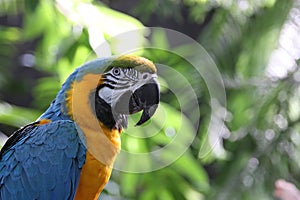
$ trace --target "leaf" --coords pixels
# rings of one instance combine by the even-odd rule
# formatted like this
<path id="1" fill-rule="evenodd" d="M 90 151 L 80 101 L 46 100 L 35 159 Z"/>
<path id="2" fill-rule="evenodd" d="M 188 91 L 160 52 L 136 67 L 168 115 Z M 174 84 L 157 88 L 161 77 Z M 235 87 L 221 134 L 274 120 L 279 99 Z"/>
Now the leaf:
<path id="1" fill-rule="evenodd" d="M 107 53 L 110 49 L 114 54 L 119 54 L 130 51 L 130 50 L 140 48 L 145 41 L 144 34 L 146 34 L 146 30 L 140 21 L 130 16 L 106 7 L 102 4 L 97 3 L 71 2 L 66 3 L 62 1 L 58 1 L 57 6 L 60 11 L 71 21 L 76 24 L 80 24 L 81 26 L 86 27 L 89 33 L 89 41 L 91 46 L 96 53 L 101 57 L 101 49 L 99 50 L 98 48 L 105 48 L 103 49 L 105 56 Z M 107 41 L 109 44 L 110 48 L 108 48 Z"/>
<path id="2" fill-rule="evenodd" d="M 31 122 L 35 121 L 40 114 L 38 111 L 30 109 L 14 106 L 7 103 L 2 102 L 1 104 L 0 102 L 0 123 L 1 123 L 16 127 L 20 127 L 30 123 Z"/>
<path id="3" fill-rule="evenodd" d="M 158 199 L 165 200 L 175 200 L 173 197 L 173 196 L 169 190 L 165 189 L 161 189 L 157 194 L 159 195 L 157 195 Z"/>
<path id="4" fill-rule="evenodd" d="M 143 192 L 140 196 L 141 197 L 137 199 L 146 200 L 151 200 L 156 199 L 156 195 L 157 195 L 155 191 L 156 190 L 147 190 Z"/>
<path id="5" fill-rule="evenodd" d="M 8 138 L 9 137 L 0 131 L 0 149 L 3 147 Z"/>
<path id="6" fill-rule="evenodd" d="M 204 192 L 208 192 L 209 188 L 209 185 L 207 173 L 201 165 L 199 161 L 198 161 L 192 156 L 190 151 L 185 151 L 187 152 L 183 155 L 175 162 L 171 165 L 173 167 L 181 174 L 187 178 L 198 191 Z"/>
<path id="7" fill-rule="evenodd" d="M 40 78 L 37 83 L 35 87 L 33 89 L 33 95 L 35 98 L 33 104 L 35 107 L 41 109 L 39 110 L 44 110 L 48 108 L 50 104 L 55 98 L 57 94 L 61 87 L 61 84 L 57 78 L 56 79 L 53 77 L 46 77 L 44 78 Z"/>
<path id="8" fill-rule="evenodd" d="M 122 173 L 121 176 L 122 177 L 120 181 L 120 182 L 122 193 L 123 194 L 126 196 L 134 196 L 138 187 L 139 187 L 139 176 L 138 174 L 130 173 Z"/>
<path id="9" fill-rule="evenodd" d="M 33 39 L 39 36 L 46 30 L 48 25 L 54 21 L 51 21 L 55 18 L 53 8 L 53 3 L 48 1 L 40 1 L 39 6 L 36 7 L 33 12 L 30 8 L 28 11 L 25 15 L 24 24 L 24 30 L 23 32 L 25 40 L 28 40 Z"/>
<path id="10" fill-rule="evenodd" d="M 168 39 L 164 30 L 165 29 L 155 29 L 153 33 L 152 31 L 152 45 L 157 48 L 166 49 L 170 49 Z"/>

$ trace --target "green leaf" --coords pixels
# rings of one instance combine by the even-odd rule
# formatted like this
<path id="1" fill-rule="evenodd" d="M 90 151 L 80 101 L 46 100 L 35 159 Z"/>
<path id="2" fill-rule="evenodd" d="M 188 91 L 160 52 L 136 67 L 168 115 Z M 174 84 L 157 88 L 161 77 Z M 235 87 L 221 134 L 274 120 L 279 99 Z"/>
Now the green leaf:
<path id="1" fill-rule="evenodd" d="M 148 190 L 144 191 L 140 196 L 141 197 L 137 199 L 144 200 L 151 200 L 156 199 L 157 194 L 156 193 L 154 190 Z"/>
<path id="2" fill-rule="evenodd" d="M 10 43 L 19 41 L 21 38 L 21 30 L 19 28 L 13 27 L 4 27 L 0 26 L 0 33 L 1 31 L 0 37 L 0 41 L 2 41 L 2 40 L 8 43 L 8 42 Z"/>
<path id="3" fill-rule="evenodd" d="M 121 177 L 123 178 L 120 181 L 121 188 L 122 190 L 122 194 L 124 194 L 126 196 L 134 196 L 139 185 L 138 186 L 139 180 L 139 176 L 138 174 L 128 173 L 122 173 Z"/>
<path id="4" fill-rule="evenodd" d="M 30 123 L 36 120 L 37 118 L 41 113 L 40 113 L 37 111 L 30 109 L 14 106 L 7 103 L 2 102 L 1 104 L 0 102 L 0 123 L 1 123 L 16 127 L 20 127 Z"/>
<path id="5" fill-rule="evenodd" d="M 159 29 L 155 30 L 152 34 L 152 45 L 157 48 L 166 49 L 170 49 L 168 41 L 168 39 L 164 30 L 165 29 Z"/>
<path id="6" fill-rule="evenodd" d="M 159 198 L 157 199 L 166 200 L 174 200 L 172 193 L 170 193 L 170 191 L 166 189 L 164 189 L 162 188 L 158 193 L 157 197 Z"/>
<path id="7" fill-rule="evenodd" d="M 188 151 L 175 162 L 172 165 L 178 172 L 187 178 L 198 191 L 204 192 L 208 192 L 209 188 L 208 176 L 204 168 L 202 167 L 200 162 L 198 161 L 192 156 L 190 151 Z"/>
<path id="8" fill-rule="evenodd" d="M 54 18 L 55 20 L 55 16 L 53 8 L 53 3 L 50 1 L 40 1 L 40 6 L 36 7 L 34 11 L 29 11 L 25 14 L 24 25 L 24 32 L 23 32 L 25 40 L 29 40 L 35 38 L 39 36 L 44 32 L 48 30 L 48 26 L 52 23 Z"/>

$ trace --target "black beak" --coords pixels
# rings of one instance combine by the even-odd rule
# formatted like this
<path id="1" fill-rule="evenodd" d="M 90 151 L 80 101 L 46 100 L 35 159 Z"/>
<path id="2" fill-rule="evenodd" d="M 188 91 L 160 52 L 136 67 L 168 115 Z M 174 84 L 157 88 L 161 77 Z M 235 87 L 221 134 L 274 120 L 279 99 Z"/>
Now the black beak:
<path id="1" fill-rule="evenodd" d="M 136 126 L 141 125 L 147 121 L 152 117 L 156 110 L 157 109 L 160 98 L 159 86 L 157 81 L 156 79 L 152 79 L 139 88 L 137 89 L 133 92 L 129 91 L 123 94 L 120 98 L 118 102 L 115 107 L 115 111 L 119 113 L 128 114 L 133 114 L 142 110 L 144 110 L 140 119 L 137 123 Z"/>
<path id="2" fill-rule="evenodd" d="M 142 116 L 141 116 L 140 120 L 136 123 L 137 126 L 142 124 L 149 120 L 153 115 L 157 109 L 160 98 L 159 87 L 157 81 L 153 79 L 136 90 L 133 94 L 130 99 L 129 108 L 129 113 L 132 114 L 139 111 L 143 110 Z"/>

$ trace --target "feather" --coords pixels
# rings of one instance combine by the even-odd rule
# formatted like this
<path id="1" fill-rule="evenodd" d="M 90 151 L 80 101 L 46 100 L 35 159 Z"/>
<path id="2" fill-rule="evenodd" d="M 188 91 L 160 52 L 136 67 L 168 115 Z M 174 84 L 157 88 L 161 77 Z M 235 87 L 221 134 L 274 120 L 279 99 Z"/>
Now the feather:
<path id="1" fill-rule="evenodd" d="M 10 141 L 9 146 L 5 151 L 1 152 L 0 169 L 0 199 L 73 199 L 76 190 L 81 169 L 85 159 L 85 153 L 86 149 L 80 140 L 74 122 L 67 120 L 58 120 L 47 124 L 39 125 L 33 124 L 24 130 L 18 132 L 14 139 Z"/>

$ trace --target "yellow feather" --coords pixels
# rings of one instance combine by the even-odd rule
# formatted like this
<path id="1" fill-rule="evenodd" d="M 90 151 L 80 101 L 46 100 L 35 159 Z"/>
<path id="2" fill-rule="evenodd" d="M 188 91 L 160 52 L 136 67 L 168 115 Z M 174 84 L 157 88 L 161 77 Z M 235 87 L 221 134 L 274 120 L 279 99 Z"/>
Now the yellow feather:
<path id="1" fill-rule="evenodd" d="M 111 172 L 114 160 L 120 149 L 120 138 L 121 130 L 113 129 L 109 129 L 100 122 L 97 119 L 89 101 L 90 95 L 101 81 L 101 75 L 93 74 L 87 74 L 79 81 L 75 81 L 72 85 L 72 89 L 67 92 L 67 108 L 71 116 L 81 129 L 85 136 L 87 147 L 86 161 L 81 172 L 79 183 L 75 199 L 97 199 L 103 188 L 109 179 Z"/>

